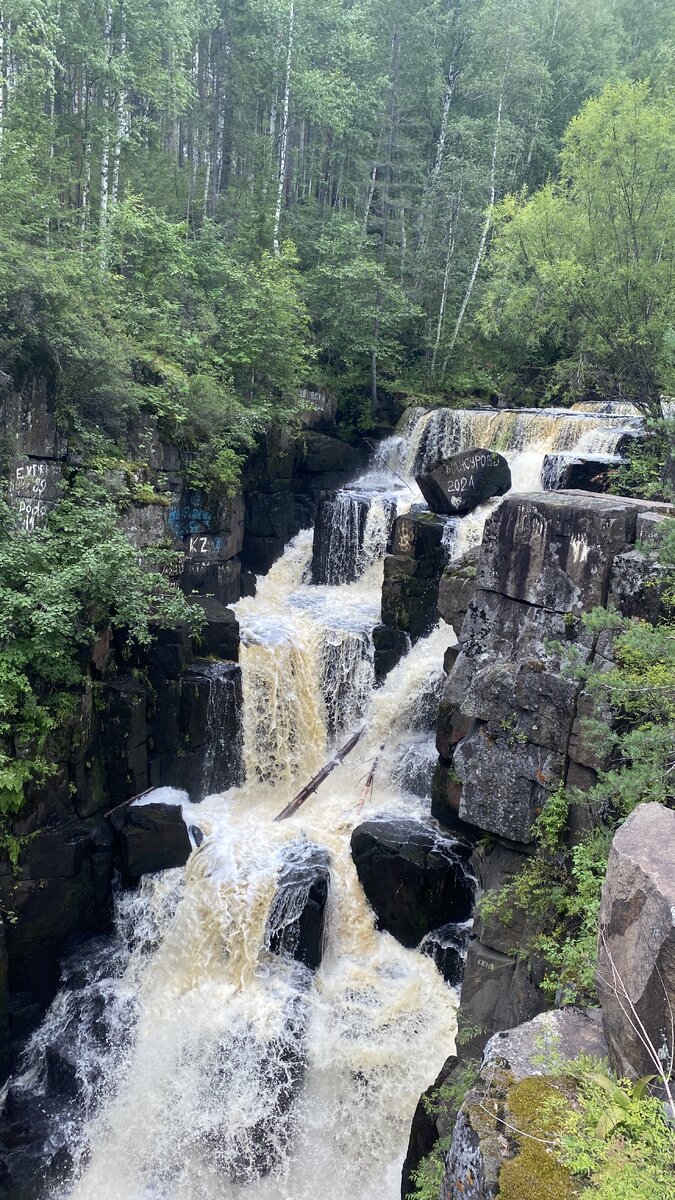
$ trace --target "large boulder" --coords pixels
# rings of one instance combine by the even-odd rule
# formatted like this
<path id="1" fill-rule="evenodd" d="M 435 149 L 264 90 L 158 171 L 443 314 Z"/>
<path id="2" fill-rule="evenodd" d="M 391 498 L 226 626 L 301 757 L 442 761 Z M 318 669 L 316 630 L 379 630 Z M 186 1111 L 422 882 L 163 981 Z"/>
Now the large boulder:
<path id="1" fill-rule="evenodd" d="M 432 511 L 439 514 L 460 516 L 471 512 L 480 504 L 494 496 L 503 496 L 511 487 L 511 474 L 507 459 L 492 450 L 473 448 L 436 462 L 416 478 L 417 484 Z"/>
<path id="2" fill-rule="evenodd" d="M 625 461 L 619 455 L 590 455 L 580 456 L 573 453 L 563 452 L 545 455 L 542 470 L 542 486 L 547 490 L 558 490 L 577 489 L 604 494 L 610 489 L 612 478 L 611 472 Z"/>
<path id="3" fill-rule="evenodd" d="M 285 852 L 283 864 L 277 882 L 277 891 L 269 913 L 266 932 L 266 943 L 273 953 L 290 957 L 312 969 L 319 967 L 322 956 L 325 919 L 330 883 L 330 862 L 328 852 L 322 847 L 304 842 L 293 843 Z"/>
<path id="4" fill-rule="evenodd" d="M 377 916 L 379 927 L 389 932 L 405 946 L 414 947 L 431 931 L 451 922 L 464 921 L 471 915 L 474 898 L 474 881 L 466 865 L 470 849 L 466 844 L 443 836 L 417 819 L 385 816 L 367 821 L 352 831 L 351 850 L 361 884 Z"/>
<path id="5" fill-rule="evenodd" d="M 638 806 L 619 829 L 613 840 L 602 895 L 597 983 L 612 1066 L 622 1075 L 640 1076 L 654 1072 L 654 1063 L 644 1043 L 643 1033 L 664 1064 L 672 1052 L 672 1014 L 675 1002 L 675 813 L 656 803 Z"/>
<path id="6" fill-rule="evenodd" d="M 182 866 L 186 863 L 191 851 L 190 839 L 180 805 L 161 803 L 129 804 L 110 814 L 110 821 L 115 833 L 115 850 L 116 860 L 124 880 L 133 886 L 143 875 Z"/>

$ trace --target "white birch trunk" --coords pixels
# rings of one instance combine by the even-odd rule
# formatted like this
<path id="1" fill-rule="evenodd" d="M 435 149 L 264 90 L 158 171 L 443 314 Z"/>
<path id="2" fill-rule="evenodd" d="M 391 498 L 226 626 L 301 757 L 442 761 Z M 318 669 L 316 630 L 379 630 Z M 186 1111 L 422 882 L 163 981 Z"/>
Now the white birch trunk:
<path id="1" fill-rule="evenodd" d="M 507 53 L 507 59 L 501 81 L 492 151 L 490 183 L 490 199 L 482 231 L 478 249 L 468 284 L 457 318 L 450 343 L 448 353 L 443 365 L 443 374 L 445 372 L 449 358 L 456 344 L 473 291 L 478 273 L 485 253 L 488 237 L 492 224 L 496 199 L 496 168 L 502 117 L 505 88 L 511 59 L 511 44 L 509 38 L 509 45 Z"/>
<path id="2" fill-rule="evenodd" d="M 5 26 L 4 11 L 0 8 L 0 169 L 2 165 L 2 146 L 4 134 L 5 120 L 5 77 L 6 73 L 5 66 Z"/>
<path id="3" fill-rule="evenodd" d="M 100 194 L 99 217 L 100 245 L 100 262 L 103 269 L 107 266 L 107 234 L 109 191 L 110 145 L 109 115 L 108 110 L 108 92 L 106 86 L 103 95 L 104 125 L 102 139 L 100 162 Z M 107 6 L 106 11 L 104 35 L 104 41 L 107 63 L 111 58 L 112 16 L 111 7 Z"/>
<path id="4" fill-rule="evenodd" d="M 430 372 L 432 380 L 435 377 L 436 363 L 441 341 L 447 304 L 451 263 L 454 255 L 456 222 L 461 204 L 462 194 L 461 184 L 456 202 L 453 202 L 448 233 L 446 260 L 440 305 L 434 346 L 432 356 Z"/>
<path id="5" fill-rule="evenodd" d="M 285 181 L 288 146 L 290 95 L 290 82 L 291 72 L 294 28 L 295 0 L 290 0 L 287 52 L 281 136 L 277 193 L 273 232 L 273 249 L 276 256 L 280 255 L 279 234 Z"/>
<path id="6" fill-rule="evenodd" d="M 377 176 L 378 163 L 381 141 L 381 137 L 378 141 L 376 156 L 376 160 L 373 165 L 370 176 L 369 190 L 364 212 L 363 225 L 363 236 L 365 240 L 367 233 L 367 224 L 373 200 Z"/>
<path id="7" fill-rule="evenodd" d="M 124 7 L 121 8 L 122 29 L 120 43 L 121 72 L 122 76 L 117 96 L 116 111 L 116 124 L 110 200 L 113 206 L 117 203 L 119 188 L 121 152 L 122 144 L 126 128 L 126 95 L 123 84 L 124 64 L 127 44 L 126 39 L 126 28 Z"/>

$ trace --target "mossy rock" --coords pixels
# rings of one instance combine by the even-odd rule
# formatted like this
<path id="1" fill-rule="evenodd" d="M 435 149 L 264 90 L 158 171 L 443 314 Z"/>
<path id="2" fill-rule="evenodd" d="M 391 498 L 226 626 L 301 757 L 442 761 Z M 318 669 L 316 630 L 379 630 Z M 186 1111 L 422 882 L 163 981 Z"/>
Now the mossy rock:
<path id="1" fill-rule="evenodd" d="M 519 1146 L 517 1155 L 503 1164 L 499 1176 L 499 1200 L 575 1200 L 581 1194 L 568 1169 L 559 1162 L 547 1143 L 555 1139 L 556 1127 L 555 1108 L 561 1105 L 569 1106 L 569 1098 L 562 1084 L 540 1076 L 531 1076 L 523 1080 L 510 1089 L 507 1099 L 510 1122 L 518 1132 L 514 1134 Z"/>

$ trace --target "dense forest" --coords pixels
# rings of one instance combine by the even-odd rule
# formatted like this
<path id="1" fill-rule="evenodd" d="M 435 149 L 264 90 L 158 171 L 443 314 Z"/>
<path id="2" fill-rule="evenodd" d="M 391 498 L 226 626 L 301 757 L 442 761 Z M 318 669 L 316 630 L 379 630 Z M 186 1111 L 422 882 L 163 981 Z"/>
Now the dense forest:
<path id="1" fill-rule="evenodd" d="M 94 424 L 114 439 L 138 406 L 151 406 L 189 446 L 216 443 L 214 473 L 228 483 L 259 428 L 294 411 L 299 385 L 313 381 L 338 391 L 345 431 L 366 430 L 376 422 L 378 389 L 454 401 L 471 394 L 533 402 L 595 394 L 636 400 L 651 412 L 673 379 L 672 285 L 673 267 L 673 10 L 667 0 L 414 0 L 318 0 L 167 0 L 114 0 L 110 3 L 11 0 L 0 9 L 0 367 L 16 381 L 38 368 L 51 377 L 68 424 Z"/>

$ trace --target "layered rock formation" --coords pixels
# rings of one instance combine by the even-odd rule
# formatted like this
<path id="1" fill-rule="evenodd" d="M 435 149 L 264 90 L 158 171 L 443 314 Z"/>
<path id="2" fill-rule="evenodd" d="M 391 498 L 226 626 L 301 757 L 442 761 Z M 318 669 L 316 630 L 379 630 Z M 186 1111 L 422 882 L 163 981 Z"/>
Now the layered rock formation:
<path id="1" fill-rule="evenodd" d="M 442 612 L 456 630 L 466 609 L 457 647 L 447 658 L 448 675 L 437 721 L 438 765 L 433 787 L 432 814 L 445 826 L 474 838 L 490 834 L 473 855 L 472 864 L 484 891 L 500 890 L 522 870 L 533 851 L 531 825 L 560 783 L 588 789 L 608 763 L 606 752 L 587 723 L 597 703 L 578 678 L 562 666 L 567 653 L 602 670 L 611 665 L 612 637 L 607 631 L 594 636 L 581 624 L 580 615 L 599 605 L 657 619 L 662 610 L 662 571 L 643 543 L 656 542 L 664 507 L 644 502 L 576 493 L 544 493 L 526 496 L 508 496 L 488 520 L 478 561 L 452 564 L 441 582 Z M 621 955 L 631 954 L 631 1000 L 650 1023 L 651 1035 L 659 1045 L 664 1016 L 664 990 L 658 996 L 657 970 L 667 976 L 671 996 L 675 988 L 667 967 L 672 926 L 662 850 L 649 855 L 646 825 L 671 823 L 672 814 L 660 809 L 658 815 L 636 814 L 616 837 L 603 904 L 611 955 L 617 954 L 624 974 L 630 969 Z M 519 952 L 532 934 L 528 913 L 515 909 L 507 916 L 478 914 L 467 953 L 460 1009 L 460 1028 L 466 1033 L 455 1057 L 447 1061 L 440 1080 L 450 1086 L 461 1077 L 465 1062 L 480 1055 L 489 1036 L 529 1021 L 549 1005 L 540 987 L 543 964 Z M 403 1181 L 403 1196 L 410 1190 L 411 1172 L 437 1135 L 450 1129 L 456 1113 L 448 1106 L 431 1121 L 423 1105 L 416 1114 Z M 636 1052 L 635 1037 L 618 1022 L 608 1041 L 616 1066 L 638 1073 L 644 1062 Z M 461 1192 L 479 1198 L 496 1195 L 496 1175 L 471 1162 L 476 1189 Z M 573 844 L 584 824 L 583 806 L 572 805 L 566 837 Z M 465 1159 L 446 1173 L 446 1197 L 459 1178 L 468 1186 Z M 468 1126 L 460 1136 L 463 1152 L 477 1141 Z M 604 959 L 600 970 L 607 974 L 610 964 Z"/>

